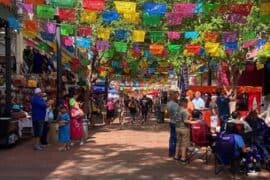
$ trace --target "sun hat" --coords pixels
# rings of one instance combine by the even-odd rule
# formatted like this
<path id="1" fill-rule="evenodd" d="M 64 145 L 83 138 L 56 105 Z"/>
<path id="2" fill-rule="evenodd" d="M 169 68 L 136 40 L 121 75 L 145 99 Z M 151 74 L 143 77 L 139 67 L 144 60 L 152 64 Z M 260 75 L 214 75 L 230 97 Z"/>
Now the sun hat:
<path id="1" fill-rule="evenodd" d="M 34 94 L 38 94 L 42 92 L 43 91 L 39 88 L 37 88 L 34 90 Z"/>

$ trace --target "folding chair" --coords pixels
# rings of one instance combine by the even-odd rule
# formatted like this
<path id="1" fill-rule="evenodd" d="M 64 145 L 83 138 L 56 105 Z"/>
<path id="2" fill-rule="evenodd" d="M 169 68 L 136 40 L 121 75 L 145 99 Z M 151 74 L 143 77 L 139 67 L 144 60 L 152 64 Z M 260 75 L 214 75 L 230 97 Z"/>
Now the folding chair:
<path id="1" fill-rule="evenodd" d="M 200 122 L 197 123 L 192 125 L 191 128 L 191 142 L 194 143 L 195 146 L 200 148 L 205 147 L 206 149 L 206 150 L 199 158 L 199 159 L 204 159 L 206 164 L 208 161 L 208 157 L 209 147 L 212 145 L 209 139 L 209 136 L 211 136 L 210 128 L 207 125 L 207 124 Z M 190 162 L 192 158 L 196 155 L 197 155 L 197 152 L 193 151 L 194 152 L 191 152 L 187 159 L 188 159 L 188 162 Z"/>
<path id="2" fill-rule="evenodd" d="M 234 158 L 234 145 L 235 147 L 234 135 L 232 134 L 223 134 L 225 135 L 220 135 L 217 139 L 214 150 L 215 158 L 215 175 L 218 175 L 221 171 L 225 170 L 225 167 L 229 165 L 233 171 L 233 178 L 235 178 L 236 172 L 236 168 L 237 168 L 236 164 L 238 160 L 238 158 Z"/>

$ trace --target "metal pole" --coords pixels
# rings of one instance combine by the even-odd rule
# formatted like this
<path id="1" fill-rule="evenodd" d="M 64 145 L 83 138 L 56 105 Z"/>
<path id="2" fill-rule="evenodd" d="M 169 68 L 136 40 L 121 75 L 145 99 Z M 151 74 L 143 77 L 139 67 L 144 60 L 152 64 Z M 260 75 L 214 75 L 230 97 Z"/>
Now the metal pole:
<path id="1" fill-rule="evenodd" d="M 5 54 L 6 70 L 5 74 L 6 84 L 6 105 L 5 114 L 8 118 L 10 116 L 11 102 L 11 93 L 12 89 L 11 84 L 12 84 L 11 79 L 12 72 L 11 71 L 11 65 L 12 67 L 11 60 L 11 40 L 10 29 L 8 25 L 9 24 L 6 24 L 5 29 Z"/>
<path id="2" fill-rule="evenodd" d="M 58 21 L 57 23 L 57 30 L 56 39 L 56 43 L 57 63 L 57 89 L 56 106 L 56 107 L 58 111 L 61 104 L 62 94 L 63 91 L 62 86 L 62 63 L 61 58 L 62 60 L 61 48 L 60 25 Z"/>

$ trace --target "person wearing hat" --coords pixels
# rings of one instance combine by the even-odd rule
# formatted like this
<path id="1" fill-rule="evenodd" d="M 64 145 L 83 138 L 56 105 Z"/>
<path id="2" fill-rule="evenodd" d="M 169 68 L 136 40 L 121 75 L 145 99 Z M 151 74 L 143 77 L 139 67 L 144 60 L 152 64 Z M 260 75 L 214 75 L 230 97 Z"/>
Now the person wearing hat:
<path id="1" fill-rule="evenodd" d="M 45 102 L 43 98 L 43 94 L 41 89 L 40 88 L 36 88 L 34 91 L 34 94 L 31 101 L 32 111 L 32 115 L 33 129 L 34 133 L 35 141 L 34 149 L 37 150 L 43 150 L 43 149 L 40 143 L 40 139 L 42 135 L 43 130 L 43 126 L 45 119 L 46 113 L 46 109 L 47 107 Z"/>

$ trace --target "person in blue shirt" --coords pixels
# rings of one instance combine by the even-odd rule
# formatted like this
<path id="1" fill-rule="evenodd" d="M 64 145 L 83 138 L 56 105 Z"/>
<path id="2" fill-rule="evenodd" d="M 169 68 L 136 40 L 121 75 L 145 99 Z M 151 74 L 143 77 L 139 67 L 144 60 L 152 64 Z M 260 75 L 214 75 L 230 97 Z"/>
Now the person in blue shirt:
<path id="1" fill-rule="evenodd" d="M 61 105 L 60 112 L 61 110 L 59 117 L 59 122 L 58 120 L 59 125 L 58 138 L 59 142 L 64 144 L 64 147 L 59 149 L 61 151 L 66 151 L 70 149 L 70 140 L 71 142 L 70 135 L 70 116 L 68 112 L 68 107 L 63 105 L 62 107 Z"/>
<path id="2" fill-rule="evenodd" d="M 204 109 L 205 107 L 205 101 L 202 99 L 201 94 L 198 90 L 195 94 L 195 97 L 192 101 L 192 102 L 194 105 L 195 109 L 200 110 L 200 109 Z"/>
<path id="3" fill-rule="evenodd" d="M 40 139 L 42 135 L 43 130 L 43 126 L 45 119 L 46 113 L 46 109 L 47 107 L 45 102 L 43 98 L 43 94 L 41 89 L 40 88 L 36 88 L 34 91 L 34 94 L 31 101 L 32 111 L 32 118 L 33 128 L 35 140 L 34 150 L 43 150 L 42 146 L 40 144 Z"/>
<path id="4" fill-rule="evenodd" d="M 216 93 L 217 93 L 217 99 L 216 101 L 218 109 L 218 113 L 222 124 L 222 131 L 224 128 L 225 124 L 228 120 L 230 115 L 230 109 L 229 104 L 230 100 L 229 97 L 225 96 L 225 95 L 222 89 L 218 89 Z"/>

